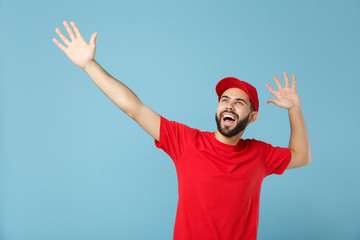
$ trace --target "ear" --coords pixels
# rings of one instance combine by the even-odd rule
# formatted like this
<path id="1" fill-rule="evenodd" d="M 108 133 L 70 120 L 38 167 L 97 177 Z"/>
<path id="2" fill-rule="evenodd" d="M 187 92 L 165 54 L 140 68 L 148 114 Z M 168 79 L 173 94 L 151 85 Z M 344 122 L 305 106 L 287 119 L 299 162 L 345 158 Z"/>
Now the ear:
<path id="1" fill-rule="evenodd" d="M 253 111 L 250 115 L 248 124 L 249 123 L 252 123 L 256 121 L 258 117 L 258 115 L 259 115 L 257 111 Z"/>

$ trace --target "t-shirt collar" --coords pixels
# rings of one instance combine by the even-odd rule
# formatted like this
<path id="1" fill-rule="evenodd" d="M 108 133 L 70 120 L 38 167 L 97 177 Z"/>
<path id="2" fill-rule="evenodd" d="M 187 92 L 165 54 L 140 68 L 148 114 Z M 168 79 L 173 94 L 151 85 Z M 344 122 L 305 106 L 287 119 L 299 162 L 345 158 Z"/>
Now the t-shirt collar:
<path id="1" fill-rule="evenodd" d="M 215 132 L 212 132 L 211 135 L 211 139 L 214 144 L 218 147 L 224 150 L 229 151 L 236 151 L 240 150 L 240 149 L 242 145 L 243 139 L 240 139 L 238 143 L 235 145 L 231 145 L 223 143 L 216 139 L 215 134 Z"/>

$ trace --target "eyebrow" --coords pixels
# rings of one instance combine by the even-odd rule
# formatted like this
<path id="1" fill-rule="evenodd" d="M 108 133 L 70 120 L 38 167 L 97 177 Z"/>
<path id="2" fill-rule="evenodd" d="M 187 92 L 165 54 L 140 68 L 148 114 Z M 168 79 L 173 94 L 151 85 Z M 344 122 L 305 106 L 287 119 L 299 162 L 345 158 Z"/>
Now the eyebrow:
<path id="1" fill-rule="evenodd" d="M 235 98 L 235 100 L 240 101 L 244 101 L 242 102 L 247 103 L 244 99 L 240 98 Z M 220 101 L 222 98 L 231 99 L 229 96 L 224 95 L 225 96 L 221 96 Z"/>

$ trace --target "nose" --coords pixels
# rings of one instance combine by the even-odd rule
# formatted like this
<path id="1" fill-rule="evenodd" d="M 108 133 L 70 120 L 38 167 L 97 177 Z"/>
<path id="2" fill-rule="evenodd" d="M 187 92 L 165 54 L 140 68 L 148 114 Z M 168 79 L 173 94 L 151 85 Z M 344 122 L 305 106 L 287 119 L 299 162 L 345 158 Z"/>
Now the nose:
<path id="1" fill-rule="evenodd" d="M 234 107 L 232 102 L 230 100 L 226 105 L 226 109 L 229 110 L 234 110 Z"/>

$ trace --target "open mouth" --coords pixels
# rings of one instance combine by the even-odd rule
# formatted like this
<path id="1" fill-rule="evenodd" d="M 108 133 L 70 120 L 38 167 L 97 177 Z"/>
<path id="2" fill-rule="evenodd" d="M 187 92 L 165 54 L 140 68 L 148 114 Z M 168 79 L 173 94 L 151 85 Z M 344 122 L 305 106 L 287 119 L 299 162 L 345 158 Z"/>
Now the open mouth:
<path id="1" fill-rule="evenodd" d="M 230 114 L 226 113 L 222 115 L 222 122 L 226 125 L 233 125 L 235 123 L 236 117 Z"/>

